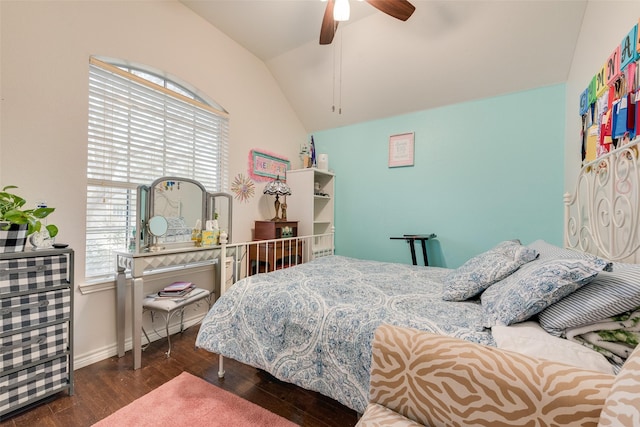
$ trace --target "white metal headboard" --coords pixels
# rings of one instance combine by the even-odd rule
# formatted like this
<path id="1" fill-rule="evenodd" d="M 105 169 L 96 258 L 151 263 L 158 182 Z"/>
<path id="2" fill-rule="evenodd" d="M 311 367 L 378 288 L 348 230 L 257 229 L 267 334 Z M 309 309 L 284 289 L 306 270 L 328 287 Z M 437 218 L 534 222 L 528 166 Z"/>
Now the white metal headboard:
<path id="1" fill-rule="evenodd" d="M 640 262 L 638 251 L 640 247 L 640 236 L 638 230 L 640 226 L 640 168 L 638 162 L 640 137 L 585 165 L 581 170 L 577 180 L 575 193 L 564 195 L 565 211 L 565 247 L 595 254 L 612 261 Z"/>

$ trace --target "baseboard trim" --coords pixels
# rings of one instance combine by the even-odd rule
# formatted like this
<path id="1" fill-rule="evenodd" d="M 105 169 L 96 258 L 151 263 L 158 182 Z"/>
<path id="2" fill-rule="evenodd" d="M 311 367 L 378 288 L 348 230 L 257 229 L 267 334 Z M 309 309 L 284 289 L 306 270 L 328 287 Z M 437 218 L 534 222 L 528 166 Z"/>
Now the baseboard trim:
<path id="1" fill-rule="evenodd" d="M 112 357 L 117 356 L 117 343 L 116 343 L 79 355 L 74 355 L 74 370 L 79 369 Z M 185 316 L 184 323 L 184 330 L 200 323 L 202 319 L 202 314 L 198 314 L 187 318 Z M 180 325 L 178 321 L 174 325 L 170 325 L 169 329 L 169 333 L 173 335 L 180 332 Z M 162 339 L 166 339 L 165 335 L 159 336 L 154 333 L 147 332 L 152 342 Z M 125 340 L 125 352 L 132 350 L 132 340 L 130 337 Z M 145 341 L 144 334 L 143 336 L 143 344 Z M 164 332 L 164 327 L 162 327 L 162 332 Z"/>

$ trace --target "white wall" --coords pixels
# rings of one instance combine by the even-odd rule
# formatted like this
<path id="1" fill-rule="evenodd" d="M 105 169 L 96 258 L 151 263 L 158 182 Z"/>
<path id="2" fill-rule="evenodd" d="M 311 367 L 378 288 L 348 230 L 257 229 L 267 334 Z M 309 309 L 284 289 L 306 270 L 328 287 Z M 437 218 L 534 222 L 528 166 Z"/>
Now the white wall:
<path id="1" fill-rule="evenodd" d="M 575 186 L 575 179 L 581 167 L 581 153 L 579 102 L 579 97 L 589 84 L 592 78 L 599 70 L 614 50 L 640 18 L 640 1 L 635 0 L 619 1 L 589 0 L 583 22 L 566 85 L 566 128 L 565 157 L 565 191 L 572 191 Z"/>
<path id="2" fill-rule="evenodd" d="M 301 167 L 297 156 L 299 145 L 307 139 L 305 130 L 263 63 L 181 4 L 173 1 L 0 1 L 1 40 L 0 69 L 1 108 L 0 113 L 0 185 L 17 185 L 21 194 L 30 202 L 44 199 L 57 210 L 49 219 L 61 229 L 57 241 L 69 243 L 76 252 L 76 284 L 84 283 L 84 257 L 88 75 L 88 62 L 90 55 L 121 58 L 163 70 L 188 82 L 223 106 L 230 114 L 230 178 L 241 172 L 247 174 L 249 149 L 260 148 L 288 157 L 295 168 Z M 114 290 L 85 294 L 75 293 L 75 353 L 79 366 L 115 353 Z M 234 206 L 234 241 L 250 240 L 253 221 L 272 216 L 273 200 L 262 195 L 263 183 L 257 183 L 255 196 L 248 205 L 236 202 Z"/>

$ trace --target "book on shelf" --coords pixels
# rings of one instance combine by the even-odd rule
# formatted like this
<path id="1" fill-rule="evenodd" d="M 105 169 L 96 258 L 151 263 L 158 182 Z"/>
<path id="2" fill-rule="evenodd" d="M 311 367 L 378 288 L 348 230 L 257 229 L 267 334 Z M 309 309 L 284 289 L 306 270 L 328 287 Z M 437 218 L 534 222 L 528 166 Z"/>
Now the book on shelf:
<path id="1" fill-rule="evenodd" d="M 188 282 L 174 282 L 174 283 L 166 287 L 158 292 L 158 297 L 172 297 L 174 298 L 179 297 L 183 297 L 190 293 L 195 287 L 195 284 Z"/>
<path id="2" fill-rule="evenodd" d="M 162 291 L 170 292 L 173 291 L 181 291 L 190 288 L 194 287 L 194 284 L 192 282 L 180 281 L 176 281 L 162 289 Z"/>
<path id="3" fill-rule="evenodd" d="M 181 298 L 186 296 L 190 294 L 190 292 L 195 288 L 190 288 L 185 290 L 177 292 L 171 292 L 159 291 L 157 295 L 158 297 L 165 298 Z"/>

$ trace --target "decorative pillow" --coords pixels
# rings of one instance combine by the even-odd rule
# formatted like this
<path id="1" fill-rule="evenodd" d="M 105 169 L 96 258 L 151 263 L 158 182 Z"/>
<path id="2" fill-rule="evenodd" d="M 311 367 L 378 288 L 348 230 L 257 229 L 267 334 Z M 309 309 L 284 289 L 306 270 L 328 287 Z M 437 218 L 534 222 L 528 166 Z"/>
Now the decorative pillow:
<path id="1" fill-rule="evenodd" d="M 590 259 L 596 256 L 592 254 L 571 249 L 560 247 L 549 243 L 543 240 L 537 240 L 527 245 L 527 247 L 536 250 L 539 254 L 538 260 L 559 259 Z"/>
<path id="2" fill-rule="evenodd" d="M 566 329 L 592 323 L 628 311 L 640 305 L 640 265 L 614 263 L 614 270 L 610 272 L 602 272 L 592 281 L 588 284 L 548 307 L 539 314 L 539 322 L 546 331 L 559 337 Z"/>
<path id="3" fill-rule="evenodd" d="M 523 263 L 532 261 L 532 260 L 537 258 L 538 254 L 536 250 L 527 247 L 522 245 L 519 239 L 510 240 L 504 241 L 498 244 L 488 252 L 497 252 L 502 254 L 510 258 L 514 259 Z"/>
<path id="4" fill-rule="evenodd" d="M 492 286 L 483 293 L 481 297 L 485 326 L 506 325 L 521 322 L 525 320 L 589 282 L 602 270 L 610 268 L 610 263 L 594 256 L 589 259 L 574 259 L 536 260 L 526 265 L 510 276 Z"/>
<path id="5" fill-rule="evenodd" d="M 502 349 L 513 351 L 530 356 L 553 361 L 608 374 L 614 374 L 613 367 L 602 354 L 577 343 L 550 335 L 535 322 L 528 321 L 519 324 L 508 326 L 495 325 L 492 329 L 492 335 L 498 347 Z"/>
<path id="6" fill-rule="evenodd" d="M 605 403 L 599 419 L 598 427 L 640 426 L 640 393 L 638 393 L 638 386 L 640 379 L 640 346 L 638 346 L 625 363 L 616 377 L 610 392 L 605 401 Z"/>
<path id="7" fill-rule="evenodd" d="M 597 422 L 603 405 L 615 376 L 582 369 L 449 337 L 405 328 L 382 325 L 376 330 L 372 348 L 372 359 L 370 381 L 370 401 L 382 405 L 395 412 L 405 415 L 426 426 L 594 426 Z"/>
<path id="8" fill-rule="evenodd" d="M 538 252 L 521 245 L 518 240 L 502 242 L 490 250 L 472 258 L 460 267 L 447 275 L 444 279 L 443 300 L 450 301 L 463 301 L 478 294 L 494 283 L 508 276 L 525 263 L 529 262 L 536 258 Z"/>

